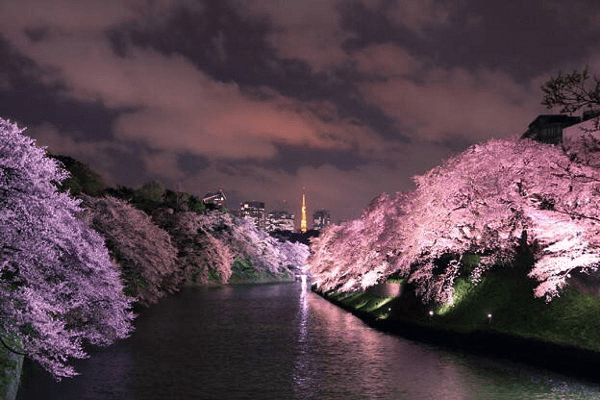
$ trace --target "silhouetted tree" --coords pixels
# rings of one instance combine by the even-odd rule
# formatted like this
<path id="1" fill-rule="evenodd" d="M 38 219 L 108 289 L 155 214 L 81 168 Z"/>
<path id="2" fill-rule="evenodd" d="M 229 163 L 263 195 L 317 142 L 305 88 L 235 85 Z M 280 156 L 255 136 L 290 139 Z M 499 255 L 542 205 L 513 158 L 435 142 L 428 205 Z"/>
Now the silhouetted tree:
<path id="1" fill-rule="evenodd" d="M 127 202 L 132 203 L 134 198 L 135 193 L 135 189 L 122 185 L 117 185 L 115 188 L 111 187 L 106 189 L 104 193 L 107 195 L 123 200 Z"/>
<path id="2" fill-rule="evenodd" d="M 166 189 L 163 183 L 155 179 L 144 184 L 138 189 L 135 192 L 133 198 L 133 202 L 136 207 L 148 213 L 150 213 L 165 201 Z"/>
<path id="3" fill-rule="evenodd" d="M 576 70 L 567 74 L 563 74 L 559 72 L 558 76 L 552 78 L 544 84 L 541 88 L 544 94 L 542 104 L 549 108 L 560 107 L 560 112 L 571 114 L 583 108 L 592 108 L 600 106 L 600 78 L 596 76 L 590 76 L 588 67 L 586 67 L 580 72 Z"/>
<path id="4" fill-rule="evenodd" d="M 175 191 L 167 189 L 165 193 L 163 205 L 174 210 L 176 212 L 182 212 L 189 211 L 189 203 L 191 195 L 185 192 Z"/>
<path id="5" fill-rule="evenodd" d="M 55 155 L 51 155 L 49 156 L 59 161 L 62 165 L 69 173 L 69 177 L 62 182 L 59 188 L 62 192 L 68 189 L 72 195 L 76 196 L 82 193 L 96 197 L 100 196 L 108 187 L 99 174 L 94 171 L 87 165 L 69 156 Z"/>

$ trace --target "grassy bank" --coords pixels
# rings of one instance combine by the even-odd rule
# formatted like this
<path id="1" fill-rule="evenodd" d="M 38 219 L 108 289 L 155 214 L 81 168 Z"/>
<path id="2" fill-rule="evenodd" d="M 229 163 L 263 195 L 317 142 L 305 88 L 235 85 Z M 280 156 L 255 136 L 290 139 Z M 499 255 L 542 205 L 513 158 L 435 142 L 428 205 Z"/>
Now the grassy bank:
<path id="1" fill-rule="evenodd" d="M 341 293 L 335 292 L 321 293 L 324 297 L 354 313 L 373 326 L 418 340 L 431 341 L 506 355 L 512 355 L 545 363 L 563 363 L 568 372 L 581 373 L 583 369 L 594 368 L 594 376 L 600 363 L 600 298 L 569 287 L 550 303 L 533 297 L 534 282 L 526 276 L 526 269 L 515 267 L 492 270 L 476 285 L 465 277 L 455 281 L 455 300 L 453 305 L 424 304 L 417 298 L 412 287 L 404 282 L 395 282 L 403 286 L 400 295 L 393 297 L 380 297 L 370 292 Z"/>
<path id="2" fill-rule="evenodd" d="M 229 280 L 230 283 L 258 283 L 269 282 L 290 281 L 294 281 L 294 276 L 282 268 L 279 273 L 273 273 L 267 270 L 262 270 L 255 267 L 249 260 L 241 258 L 236 258 L 232 266 L 232 274 Z"/>

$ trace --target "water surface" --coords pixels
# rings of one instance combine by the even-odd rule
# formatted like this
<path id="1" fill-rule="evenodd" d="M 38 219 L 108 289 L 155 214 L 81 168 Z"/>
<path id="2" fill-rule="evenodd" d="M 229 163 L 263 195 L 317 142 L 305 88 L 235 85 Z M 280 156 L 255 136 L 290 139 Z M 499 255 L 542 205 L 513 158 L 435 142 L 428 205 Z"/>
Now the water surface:
<path id="1" fill-rule="evenodd" d="M 582 381 L 518 363 L 469 354 L 414 342 L 374 330 L 355 317 L 307 290 L 302 283 L 191 288 L 164 300 L 142 313 L 136 321 L 136 330 L 132 336 L 110 347 L 95 350 L 91 358 L 76 363 L 80 376 L 57 383 L 39 370 L 31 371 L 24 379 L 17 399 L 95 400 L 234 399 L 587 399 L 600 398 L 600 385 Z"/>

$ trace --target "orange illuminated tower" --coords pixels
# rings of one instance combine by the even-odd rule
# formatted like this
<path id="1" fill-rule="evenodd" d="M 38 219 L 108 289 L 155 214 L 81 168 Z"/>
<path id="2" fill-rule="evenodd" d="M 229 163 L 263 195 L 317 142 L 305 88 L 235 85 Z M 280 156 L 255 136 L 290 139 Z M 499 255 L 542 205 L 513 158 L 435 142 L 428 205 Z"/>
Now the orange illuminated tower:
<path id="1" fill-rule="evenodd" d="M 302 200 L 302 214 L 300 227 L 300 231 L 301 233 L 305 233 L 307 230 L 306 211 L 305 194 L 303 191 Z"/>

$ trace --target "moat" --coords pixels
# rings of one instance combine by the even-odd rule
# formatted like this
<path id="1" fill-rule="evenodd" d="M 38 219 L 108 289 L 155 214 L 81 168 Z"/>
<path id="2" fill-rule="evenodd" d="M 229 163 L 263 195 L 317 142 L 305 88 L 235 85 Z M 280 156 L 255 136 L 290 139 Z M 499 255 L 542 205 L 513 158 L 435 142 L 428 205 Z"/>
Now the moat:
<path id="1" fill-rule="evenodd" d="M 189 288 L 143 311 L 136 321 L 136 330 L 131 337 L 107 348 L 93 350 L 90 358 L 76 364 L 81 376 L 56 383 L 46 373 L 29 364 L 17 399 L 103 400 L 202 399 L 507 399 L 587 399 L 600 397 L 600 385 L 512 361 L 476 355 L 408 340 L 371 329 L 359 319 L 308 290 L 300 281 L 295 283 Z"/>

